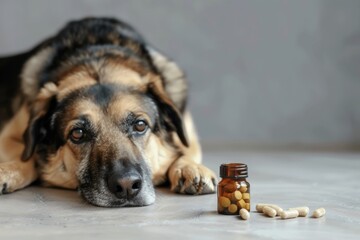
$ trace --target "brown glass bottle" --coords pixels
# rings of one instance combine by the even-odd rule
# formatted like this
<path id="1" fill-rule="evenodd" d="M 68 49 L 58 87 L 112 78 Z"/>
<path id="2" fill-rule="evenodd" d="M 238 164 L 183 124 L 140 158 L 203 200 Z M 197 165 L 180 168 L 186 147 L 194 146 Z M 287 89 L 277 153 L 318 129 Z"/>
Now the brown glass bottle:
<path id="1" fill-rule="evenodd" d="M 244 208 L 250 212 L 250 183 L 246 179 L 248 176 L 248 170 L 246 164 L 238 163 L 231 163 L 227 164 L 222 164 L 220 167 L 220 174 L 221 180 L 218 184 L 218 189 L 217 193 L 218 197 L 218 214 L 234 215 L 238 215 L 240 210 L 240 209 Z"/>

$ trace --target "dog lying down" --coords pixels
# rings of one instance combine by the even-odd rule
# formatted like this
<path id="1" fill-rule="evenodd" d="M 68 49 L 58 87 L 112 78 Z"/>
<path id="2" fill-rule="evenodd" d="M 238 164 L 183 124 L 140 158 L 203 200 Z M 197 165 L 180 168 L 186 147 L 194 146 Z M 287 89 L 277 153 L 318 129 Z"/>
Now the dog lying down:
<path id="1" fill-rule="evenodd" d="M 174 62 L 147 44 L 141 36 L 130 26 L 118 20 L 106 18 L 88 18 L 71 22 L 56 35 L 46 40 L 27 53 L 0 58 L 0 193 L 9 193 L 25 187 L 38 179 L 46 186 L 53 186 L 71 189 L 77 189 L 86 200 L 94 205 L 106 207 L 141 206 L 155 203 L 155 186 L 169 181 L 172 192 L 190 194 L 206 194 L 215 192 L 216 175 L 201 163 L 201 151 L 190 113 L 186 110 L 187 87 L 183 72 Z"/>

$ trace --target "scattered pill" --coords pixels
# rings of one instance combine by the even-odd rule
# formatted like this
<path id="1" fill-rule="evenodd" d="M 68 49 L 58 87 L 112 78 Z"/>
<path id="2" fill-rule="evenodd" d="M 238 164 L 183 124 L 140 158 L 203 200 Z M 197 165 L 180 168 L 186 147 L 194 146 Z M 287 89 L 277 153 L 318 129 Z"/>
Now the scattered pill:
<path id="1" fill-rule="evenodd" d="M 280 217 L 283 219 L 286 219 L 295 218 L 299 216 L 299 212 L 296 210 L 285 210 L 287 211 L 283 211 L 280 213 Z"/>
<path id="2" fill-rule="evenodd" d="M 244 220 L 248 220 L 250 217 L 250 213 L 245 209 L 244 208 L 240 209 L 240 213 L 239 211 L 240 217 Z"/>
<path id="3" fill-rule="evenodd" d="M 264 206 L 262 210 L 264 214 L 272 218 L 276 216 L 277 213 L 276 210 L 269 206 Z"/>
<path id="4" fill-rule="evenodd" d="M 263 211 L 263 207 L 267 206 L 268 205 L 270 204 L 266 204 L 260 203 L 261 204 L 257 204 L 256 207 L 256 211 L 262 213 Z"/>
<path id="5" fill-rule="evenodd" d="M 280 215 L 283 210 L 282 208 L 277 205 L 273 204 L 272 204 L 268 206 L 270 206 L 270 207 L 276 210 L 276 216 L 280 216 Z"/>
<path id="6" fill-rule="evenodd" d="M 313 212 L 312 217 L 315 218 L 319 218 L 325 215 L 326 214 L 326 210 L 324 208 L 321 208 L 317 209 Z"/>
<path id="7" fill-rule="evenodd" d="M 300 207 L 290 208 L 287 210 L 297 210 L 299 214 L 299 217 L 305 217 L 307 216 L 309 212 L 309 208 L 305 206 L 304 207 Z"/>
<path id="8" fill-rule="evenodd" d="M 275 204 L 269 204 L 261 203 L 256 205 L 256 210 L 259 212 L 263 213 L 263 208 L 266 206 L 268 206 L 276 210 L 276 216 L 280 216 L 280 214 L 283 210 L 282 208 Z"/>

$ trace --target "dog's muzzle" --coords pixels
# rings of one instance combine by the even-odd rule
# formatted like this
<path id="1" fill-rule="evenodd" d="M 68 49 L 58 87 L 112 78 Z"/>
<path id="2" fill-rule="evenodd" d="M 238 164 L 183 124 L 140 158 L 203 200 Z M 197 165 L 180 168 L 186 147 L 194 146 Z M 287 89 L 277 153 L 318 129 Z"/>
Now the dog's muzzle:
<path id="1" fill-rule="evenodd" d="M 140 192 L 143 185 L 143 181 L 141 175 L 134 167 L 130 166 L 120 170 L 120 171 L 116 170 L 111 173 L 108 178 L 107 181 L 110 192 L 111 192 L 118 198 L 124 200 L 130 200 L 137 196 L 139 192 Z"/>
<path id="2" fill-rule="evenodd" d="M 115 207 L 138 206 L 145 206 L 154 203 L 155 199 L 155 191 L 152 182 L 151 171 L 145 163 L 145 161 L 130 161 L 127 159 L 123 159 L 114 161 L 102 170 L 99 175 L 90 172 L 90 168 L 85 169 L 82 173 L 80 170 L 79 182 L 80 182 L 79 190 L 82 196 L 89 202 L 95 205 L 105 207 Z M 91 175 L 97 177 L 95 181 L 89 180 Z"/>

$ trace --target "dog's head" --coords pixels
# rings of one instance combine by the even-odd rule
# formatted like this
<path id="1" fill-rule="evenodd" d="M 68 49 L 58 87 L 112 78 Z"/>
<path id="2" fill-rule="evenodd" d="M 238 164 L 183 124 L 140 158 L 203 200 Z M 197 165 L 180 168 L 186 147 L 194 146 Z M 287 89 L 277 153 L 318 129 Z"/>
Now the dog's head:
<path id="1" fill-rule="evenodd" d="M 160 148 L 171 148 L 176 155 L 176 147 L 171 144 L 172 132 L 184 145 L 188 145 L 182 126 L 182 120 L 179 112 L 167 95 L 164 89 L 160 78 L 152 74 L 140 74 L 133 70 L 115 67 L 110 64 L 110 68 L 102 66 L 102 71 L 95 77 L 89 66 L 85 68 L 73 67 L 59 74 L 60 78 L 59 82 L 45 84 L 41 89 L 37 97 L 31 105 L 31 113 L 29 125 L 24 135 L 25 145 L 23 160 L 29 159 L 35 153 L 45 161 L 43 169 L 47 169 L 47 165 L 54 167 L 41 173 L 46 176 L 56 171 L 60 182 L 54 185 L 63 186 L 75 181 L 82 196 L 91 203 L 100 206 L 116 207 L 125 206 L 139 206 L 153 204 L 155 197 L 151 172 L 153 165 L 158 163 Z M 62 173 L 68 174 L 65 180 L 60 178 Z M 53 176 L 48 181 L 56 181 Z"/>

